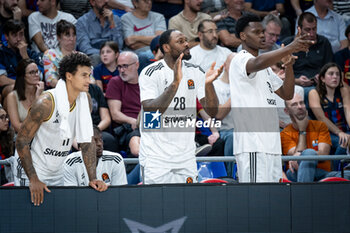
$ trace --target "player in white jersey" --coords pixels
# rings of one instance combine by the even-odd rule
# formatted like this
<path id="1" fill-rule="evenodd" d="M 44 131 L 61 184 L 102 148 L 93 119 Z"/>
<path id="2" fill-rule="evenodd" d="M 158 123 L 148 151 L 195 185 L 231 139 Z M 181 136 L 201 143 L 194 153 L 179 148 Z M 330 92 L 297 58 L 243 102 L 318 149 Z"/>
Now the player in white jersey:
<path id="1" fill-rule="evenodd" d="M 300 36 L 300 30 L 294 41 L 286 47 L 267 53 L 258 56 L 258 52 L 264 45 L 264 38 L 263 29 L 258 16 L 251 14 L 243 15 L 237 22 L 236 27 L 236 36 L 241 39 L 243 48 L 232 60 L 230 66 L 229 73 L 231 97 L 231 107 L 233 111 L 234 119 L 234 153 L 236 157 L 239 180 L 241 182 L 278 182 L 282 175 L 281 146 L 277 111 L 274 93 L 278 94 L 282 99 L 292 99 L 294 91 L 294 75 L 292 67 L 295 57 L 291 54 L 300 51 L 307 51 L 309 47 L 313 42 L 305 39 L 305 36 Z M 286 76 L 284 83 L 278 76 L 276 76 L 269 67 L 282 60 L 284 64 Z"/>
<path id="2" fill-rule="evenodd" d="M 177 125 L 185 124 L 187 120 L 196 120 L 196 98 L 198 98 L 208 114 L 214 117 L 217 111 L 218 101 L 212 83 L 222 72 L 222 67 L 214 71 L 214 63 L 206 75 L 200 67 L 182 60 L 187 60 L 191 57 L 187 40 L 183 33 L 175 30 L 169 30 L 161 34 L 159 41 L 161 51 L 165 58 L 144 68 L 140 75 L 139 82 L 142 107 L 142 118 L 140 126 L 141 136 L 139 156 L 143 179 L 144 184 L 163 183 L 176 183 L 195 182 L 197 179 L 197 173 L 195 155 L 195 127 L 190 128 L 180 127 Z M 160 125 L 154 127 L 157 120 Z"/>
<path id="3" fill-rule="evenodd" d="M 96 177 L 104 181 L 108 185 L 122 185 L 127 184 L 126 172 L 124 162 L 122 156 L 117 153 L 112 152 L 103 150 L 103 143 L 102 136 L 101 132 L 97 126 L 94 126 L 94 136 L 93 140 L 95 141 L 96 147 L 97 166 L 96 169 Z M 84 165 L 83 158 L 80 150 L 69 155 L 66 159 L 64 165 L 64 186 L 87 186 L 89 182 L 87 171 Z"/>
<path id="4" fill-rule="evenodd" d="M 59 73 L 60 78 L 59 83 L 53 91 L 43 93 L 32 105 L 27 117 L 24 121 L 18 134 L 16 144 L 16 149 L 25 172 L 29 180 L 29 185 L 31 196 L 31 200 L 35 205 L 39 205 L 43 202 L 44 190 L 50 192 L 46 185 L 56 185 L 62 183 L 64 158 L 68 155 L 74 137 L 76 137 L 82 152 L 90 181 L 89 185 L 99 191 L 103 191 L 107 189 L 107 185 L 102 181 L 96 179 L 96 169 L 95 142 L 91 140 L 93 135 L 92 128 L 91 117 L 88 110 L 86 115 L 82 114 L 84 110 L 89 108 L 88 100 L 84 92 L 88 92 L 90 80 L 91 68 L 91 61 L 85 54 L 79 53 L 75 53 L 65 56 L 60 62 Z M 83 135 L 86 129 L 92 129 L 87 134 Z M 59 107 L 65 111 L 56 111 Z M 73 117 L 78 114 L 78 118 Z"/>

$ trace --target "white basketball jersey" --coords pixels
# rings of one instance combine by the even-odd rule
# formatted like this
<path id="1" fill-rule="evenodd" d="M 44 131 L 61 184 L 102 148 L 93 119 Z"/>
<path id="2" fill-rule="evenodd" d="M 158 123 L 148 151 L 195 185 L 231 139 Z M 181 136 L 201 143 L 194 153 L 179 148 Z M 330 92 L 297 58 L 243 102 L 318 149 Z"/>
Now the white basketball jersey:
<path id="1" fill-rule="evenodd" d="M 96 175 L 97 179 L 102 180 L 109 185 L 123 185 L 127 184 L 126 172 L 124 164 L 123 159 L 118 153 L 107 151 L 103 151 L 103 155 L 99 159 L 98 164 L 96 168 Z M 81 152 L 80 151 L 71 154 L 68 156 L 64 164 L 64 186 L 89 186 L 89 179 L 86 167 L 85 166 Z"/>

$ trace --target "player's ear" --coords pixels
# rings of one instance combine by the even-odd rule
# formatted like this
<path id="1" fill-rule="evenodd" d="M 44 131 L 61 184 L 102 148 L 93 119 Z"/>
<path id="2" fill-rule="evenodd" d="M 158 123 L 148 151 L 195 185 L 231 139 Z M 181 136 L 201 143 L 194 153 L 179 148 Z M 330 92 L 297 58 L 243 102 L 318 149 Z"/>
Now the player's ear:
<path id="1" fill-rule="evenodd" d="M 246 35 L 245 32 L 241 31 L 243 32 L 240 32 L 240 39 L 244 41 L 246 39 Z"/>
<path id="2" fill-rule="evenodd" d="M 163 44 L 163 49 L 165 53 L 170 52 L 170 45 L 168 44 Z"/>
<path id="3" fill-rule="evenodd" d="M 73 77 L 73 75 L 71 73 L 67 72 L 65 73 L 66 79 L 67 82 L 68 80 L 71 81 Z"/>

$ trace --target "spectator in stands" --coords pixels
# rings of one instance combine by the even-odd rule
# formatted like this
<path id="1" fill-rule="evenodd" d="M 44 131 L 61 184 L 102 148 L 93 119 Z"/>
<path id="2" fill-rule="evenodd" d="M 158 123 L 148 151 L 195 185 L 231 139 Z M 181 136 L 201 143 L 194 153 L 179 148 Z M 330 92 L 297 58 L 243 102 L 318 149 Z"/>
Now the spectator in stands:
<path id="1" fill-rule="evenodd" d="M 32 41 L 32 49 L 38 52 L 44 52 L 49 49 L 58 47 L 58 42 L 56 32 L 56 24 L 62 19 L 74 24 L 76 23 L 76 19 L 70 14 L 64 12 L 58 11 L 58 6 L 59 0 L 41 0 L 37 2 L 38 6 L 39 12 L 34 12 L 28 17 L 29 29 L 29 36 Z"/>
<path id="2" fill-rule="evenodd" d="M 323 66 L 319 74 L 319 80 L 316 89 L 309 91 L 309 105 L 311 110 L 310 115 L 320 121 L 324 122 L 327 126 L 331 134 L 331 138 L 333 147 L 333 151 L 337 154 L 345 154 L 350 142 L 350 132 L 349 128 L 350 118 L 350 112 L 347 110 L 350 109 L 350 94 L 349 87 L 343 84 L 341 77 L 341 70 L 337 64 L 333 63 L 328 63 Z M 336 162 L 333 166 L 337 167 Z"/>
<path id="3" fill-rule="evenodd" d="M 122 27 L 121 22 L 118 16 L 115 16 L 111 10 L 107 8 L 107 4 L 108 0 L 90 0 L 92 7 L 90 11 L 79 18 L 76 25 L 77 31 L 77 42 L 78 50 L 88 55 L 92 60 L 93 67 L 100 63 L 100 49 L 102 44 L 107 41 L 113 41 L 118 43 L 119 50 L 123 48 L 123 42 Z"/>
<path id="4" fill-rule="evenodd" d="M 115 140 L 114 136 L 110 133 L 111 119 L 110 113 L 108 107 L 106 100 L 102 91 L 98 86 L 94 84 L 90 84 L 89 87 L 89 93 L 91 97 L 92 105 L 91 117 L 92 117 L 93 124 L 97 126 L 102 133 L 103 143 L 104 141 L 104 146 L 108 151 L 117 152 L 118 148 L 115 142 Z"/>
<path id="5" fill-rule="evenodd" d="M 150 50 L 150 44 L 153 38 L 159 35 L 166 30 L 166 23 L 163 15 L 162 14 L 151 11 L 152 5 L 152 0 L 132 0 L 135 10 L 127 13 L 123 15 L 121 19 L 123 28 L 124 38 L 124 42 L 127 49 L 134 51 L 138 55 L 140 63 L 142 63 L 147 60 L 154 58 L 154 57 Z"/>
<path id="6" fill-rule="evenodd" d="M 260 49 L 259 50 L 259 54 L 275 50 L 281 47 L 280 46 L 280 45 L 276 43 L 279 39 L 282 27 L 283 26 L 281 21 L 278 17 L 273 14 L 269 14 L 264 17 L 264 18 L 262 22 L 262 25 L 264 29 L 264 35 L 265 39 L 264 44 L 265 44 L 264 48 Z M 238 52 L 242 49 L 242 45 L 240 45 L 237 50 Z"/>
<path id="7" fill-rule="evenodd" d="M 6 22 L 11 19 L 22 21 L 22 12 L 20 8 L 18 6 L 17 0 L 3 0 L 1 1 L 0 2 L 0 47 L 4 45 L 7 45 L 6 40 L 3 33 L 3 27 Z"/>
<path id="8" fill-rule="evenodd" d="M 211 16 L 207 14 L 200 12 L 200 11 L 202 0 L 184 0 L 184 10 L 175 16 L 172 17 L 169 21 L 169 29 L 175 29 L 181 32 L 185 35 L 189 42 L 189 47 L 191 48 L 198 44 L 198 26 L 201 21 L 205 19 L 211 19 Z"/>
<path id="9" fill-rule="evenodd" d="M 301 34 L 304 35 L 308 34 L 307 39 L 315 42 L 309 49 L 307 52 L 300 52 L 293 54 L 298 57 L 293 66 L 295 77 L 296 78 L 295 82 L 296 84 L 304 87 L 305 91 L 306 98 L 310 89 L 309 87 L 314 88 L 312 87 L 316 84 L 315 79 L 319 72 L 322 66 L 333 60 L 333 56 L 332 49 L 330 44 L 328 40 L 323 36 L 318 34 L 317 31 L 318 26 L 316 17 L 312 13 L 308 12 L 303 12 L 300 16 L 298 20 L 298 26 L 301 30 Z M 294 36 L 289 37 L 282 42 L 287 45 L 294 40 Z"/>
<path id="10" fill-rule="evenodd" d="M 0 106 L 0 160 L 2 160 L 8 158 L 13 155 L 14 151 L 14 131 L 12 127 L 10 126 L 9 121 L 9 117 L 5 110 L 4 110 L 2 106 Z M 0 181 L 0 185 L 7 183 L 8 181 L 6 178 L 4 166 L 0 166 L 0 170 L 1 174 L 0 175 L 1 179 Z"/>
<path id="11" fill-rule="evenodd" d="M 140 96 L 143 109 L 141 124 L 145 127 L 140 127 L 141 133 L 140 150 L 139 157 L 143 172 L 143 181 L 145 184 L 160 183 L 175 183 L 196 182 L 197 172 L 195 154 L 194 128 L 185 130 L 178 127 L 165 128 L 160 131 L 153 131 L 146 128 L 155 126 L 157 121 L 163 113 L 162 118 L 168 117 L 169 121 L 182 124 L 185 120 L 172 118 L 172 113 L 176 116 L 184 116 L 192 119 L 196 114 L 196 98 L 198 98 L 203 107 L 210 117 L 214 117 L 216 115 L 218 104 L 217 98 L 212 83 L 222 73 L 222 67 L 218 70 L 214 70 L 212 65 L 210 70 L 206 74 L 197 66 L 183 60 L 187 60 L 191 57 L 188 43 L 186 37 L 182 32 L 175 30 L 166 30 L 160 37 L 159 41 L 161 50 L 164 55 L 163 59 L 152 64 L 143 69 L 140 76 Z"/>
<path id="12" fill-rule="evenodd" d="M 101 63 L 95 67 L 94 66 L 93 75 L 96 81 L 97 87 L 98 85 L 105 94 L 107 87 L 107 86 L 112 77 L 118 76 L 119 74 L 117 67 L 117 61 L 119 54 L 119 48 L 117 43 L 113 41 L 107 41 L 102 44 L 100 51 Z"/>
<path id="13" fill-rule="evenodd" d="M 107 86 L 106 96 L 108 105 L 111 113 L 114 127 L 118 126 L 115 131 L 119 144 L 119 150 L 128 150 L 133 156 L 138 157 L 139 153 L 139 149 L 140 135 L 137 124 L 137 117 L 141 108 L 140 97 L 140 93 L 138 81 L 138 72 L 137 72 L 139 64 L 137 55 L 134 52 L 128 51 L 120 54 L 118 58 L 118 64 L 119 76 L 112 78 Z"/>
<path id="14" fill-rule="evenodd" d="M 329 155 L 331 147 L 331 140 L 329 132 L 325 123 L 321 121 L 309 120 L 304 101 L 304 94 L 301 88 L 301 93 L 298 93 L 296 89 L 293 99 L 285 102 L 286 107 L 285 110 L 292 120 L 292 124 L 289 124 L 281 133 L 281 139 L 283 154 L 286 155 L 300 156 L 317 155 Z M 320 180 L 326 177 L 327 173 L 332 170 L 330 161 L 302 160 L 304 161 L 289 161 L 288 164 L 289 165 L 286 174 L 289 180 L 295 182 L 311 182 Z"/>
<path id="15" fill-rule="evenodd" d="M 267 15 L 269 14 L 273 14 L 280 18 L 282 22 L 283 25 L 281 33 L 281 39 L 291 35 L 291 26 L 287 18 L 284 17 L 285 12 L 284 5 L 284 0 L 245 0 L 245 10 L 253 13 L 258 15 L 259 17 L 263 18 Z"/>
<path id="16" fill-rule="evenodd" d="M 27 117 L 28 111 L 32 105 L 32 104 L 40 95 L 44 89 L 44 82 L 40 81 L 40 72 L 33 59 L 24 59 L 18 64 L 17 71 L 17 77 L 15 82 L 14 89 L 11 93 L 8 94 L 6 101 L 7 110 L 9 114 L 11 123 L 14 128 L 16 132 L 19 132 L 23 121 Z"/>
<path id="17" fill-rule="evenodd" d="M 27 48 L 28 45 L 25 40 L 24 33 L 24 25 L 21 21 L 15 20 L 8 20 L 4 26 L 4 32 L 8 45 L 0 48 L 0 93 L 4 100 L 7 94 L 13 90 L 13 86 L 15 82 L 16 76 L 16 69 L 19 61 L 29 58 L 33 59 L 38 66 L 40 70 L 43 70 L 42 60 L 39 54 Z"/>
<path id="18" fill-rule="evenodd" d="M 231 52 L 230 50 L 224 47 L 217 45 L 218 41 L 217 27 L 214 21 L 209 19 L 201 21 L 198 27 L 198 35 L 200 43 L 191 49 L 190 51 L 192 58 L 188 61 L 193 64 L 198 65 L 205 71 L 209 70 L 209 69 L 213 62 L 216 62 L 215 69 L 219 68 L 221 66 L 225 63 L 227 57 Z"/>
<path id="19" fill-rule="evenodd" d="M 233 156 L 233 127 L 234 129 L 233 122 L 233 112 L 231 109 L 231 98 L 229 80 L 229 72 L 230 64 L 232 60 L 236 53 L 231 53 L 227 58 L 224 64 L 224 73 L 219 79 L 215 80 L 213 84 L 219 101 L 219 105 L 218 112 L 216 115 L 216 119 L 221 120 L 221 126 L 219 129 L 220 137 L 225 141 L 224 152 L 224 156 Z M 226 163 L 226 168 L 228 176 L 233 176 L 233 163 Z"/>
<path id="20" fill-rule="evenodd" d="M 345 35 L 346 36 L 348 43 L 348 47 L 345 48 L 335 53 L 334 58 L 335 62 L 340 66 L 343 73 L 343 81 L 349 85 L 350 83 L 350 25 L 346 28 Z"/>
<path id="21" fill-rule="evenodd" d="M 230 49 L 235 52 L 237 48 L 241 43 L 240 39 L 238 39 L 235 35 L 236 21 L 243 15 L 244 5 L 244 0 L 225 0 L 228 12 L 228 15 L 219 21 L 217 23 L 218 31 L 218 35 L 220 40 L 220 44 Z"/>
<path id="22" fill-rule="evenodd" d="M 59 63 L 63 57 L 70 54 L 75 51 L 76 43 L 76 30 L 75 25 L 65 20 L 60 20 L 56 26 L 56 31 L 58 43 L 58 47 L 46 50 L 43 56 L 44 70 L 45 81 L 47 86 L 53 89 L 56 85 L 59 77 L 58 73 Z"/>
<path id="23" fill-rule="evenodd" d="M 344 34 L 346 28 L 344 20 L 340 15 L 331 10 L 332 1 L 328 0 L 314 0 L 314 5 L 310 8 L 305 11 L 309 12 L 315 15 L 317 19 L 317 34 L 321 35 L 327 38 L 332 46 L 333 53 L 334 53 L 348 46 L 346 38 Z"/>
<path id="24" fill-rule="evenodd" d="M 120 154 L 105 150 L 100 129 L 96 126 L 94 126 L 94 134 L 93 139 L 96 145 L 96 158 L 97 162 L 96 171 L 96 177 L 104 181 L 108 185 L 123 185 L 127 184 L 127 180 L 126 175 L 123 159 Z M 86 169 L 84 165 L 83 157 L 81 151 L 79 151 L 69 155 L 66 159 L 64 163 L 64 186 L 89 186 L 89 177 Z"/>

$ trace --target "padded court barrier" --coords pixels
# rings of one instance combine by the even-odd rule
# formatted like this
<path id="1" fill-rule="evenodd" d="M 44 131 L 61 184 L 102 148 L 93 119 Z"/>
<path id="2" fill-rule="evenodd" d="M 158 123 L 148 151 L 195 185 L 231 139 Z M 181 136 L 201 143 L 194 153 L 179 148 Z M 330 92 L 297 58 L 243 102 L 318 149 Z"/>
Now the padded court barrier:
<path id="1" fill-rule="evenodd" d="M 57 188 L 51 187 L 51 194 L 45 193 L 44 203 L 39 207 L 34 207 L 30 202 L 28 189 L 16 187 L 0 187 L 0 233 L 29 232 L 58 232 L 62 233 L 75 232 L 99 232 L 103 233 L 130 232 L 187 232 L 192 233 L 217 232 L 324 232 L 350 232 L 350 182 L 326 182 L 307 184 L 294 183 L 268 184 L 224 184 L 152 185 L 110 187 L 106 192 L 100 193 L 88 188 Z"/>

